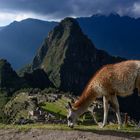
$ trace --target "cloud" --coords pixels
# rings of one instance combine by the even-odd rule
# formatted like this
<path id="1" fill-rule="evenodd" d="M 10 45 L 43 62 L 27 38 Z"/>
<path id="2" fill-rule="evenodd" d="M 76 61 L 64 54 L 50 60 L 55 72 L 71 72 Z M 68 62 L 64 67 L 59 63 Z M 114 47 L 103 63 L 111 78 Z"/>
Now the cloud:
<path id="1" fill-rule="evenodd" d="M 14 18 L 15 20 L 15 15 L 11 13 L 5 12 L 0 12 L 0 26 L 6 25 L 13 21 Z"/>
<path id="2" fill-rule="evenodd" d="M 88 16 L 99 13 L 105 14 L 109 14 L 110 13 L 115 12 L 121 15 L 128 15 L 134 17 L 140 17 L 140 4 L 139 0 L 0 0 L 0 13 L 8 13 L 12 12 L 12 14 L 18 15 L 15 17 L 21 17 L 18 19 L 22 19 L 22 17 L 35 16 L 48 20 L 49 19 L 56 20 L 61 19 L 67 16 L 71 16 L 75 17 L 80 16 Z"/>
<path id="3" fill-rule="evenodd" d="M 140 17 L 140 2 L 135 2 L 137 3 L 134 3 L 132 11 L 134 11 L 131 13 L 133 13 L 135 17 Z"/>
<path id="4" fill-rule="evenodd" d="M 0 26 L 7 25 L 15 20 L 18 21 L 20 21 L 24 19 L 31 18 L 39 19 L 46 20 L 47 18 L 48 21 L 51 20 L 51 17 L 47 16 L 49 17 L 41 15 L 39 15 L 34 13 L 26 12 L 27 13 L 21 12 L 0 12 Z"/>

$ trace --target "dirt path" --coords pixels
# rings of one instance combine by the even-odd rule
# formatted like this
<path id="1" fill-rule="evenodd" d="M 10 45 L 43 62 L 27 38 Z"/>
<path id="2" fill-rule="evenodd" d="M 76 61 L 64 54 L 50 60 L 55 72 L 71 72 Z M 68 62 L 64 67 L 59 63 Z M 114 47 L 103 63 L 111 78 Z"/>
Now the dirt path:
<path id="1" fill-rule="evenodd" d="M 121 133 L 115 132 L 98 132 L 90 132 L 74 131 L 55 130 L 41 129 L 32 129 L 26 132 L 23 131 L 21 132 L 17 130 L 9 129 L 5 130 L 0 130 L 0 140 L 140 140 L 140 137 L 135 137 L 130 134 Z"/>

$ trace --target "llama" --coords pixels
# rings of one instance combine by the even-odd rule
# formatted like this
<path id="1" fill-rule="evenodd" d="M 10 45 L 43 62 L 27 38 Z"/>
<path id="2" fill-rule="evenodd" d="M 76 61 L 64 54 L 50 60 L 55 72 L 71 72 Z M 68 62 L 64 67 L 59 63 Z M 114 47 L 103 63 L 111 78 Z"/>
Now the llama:
<path id="1" fill-rule="evenodd" d="M 118 99 L 117 101 L 117 96 L 121 96 L 124 97 L 133 94 L 133 90 L 136 88 L 138 89 L 138 93 L 140 96 L 140 61 L 132 60 L 128 60 L 126 61 L 120 62 L 115 64 L 111 64 L 103 66 L 92 78 L 87 85 L 79 99 L 74 103 L 72 105 L 69 101 L 68 104 L 68 117 L 67 115 L 68 122 L 68 126 L 72 128 L 77 118 L 81 115 L 86 111 L 87 111 L 88 107 L 92 102 L 98 98 L 99 98 L 103 97 L 104 113 L 103 122 L 101 126 L 102 127 L 104 127 L 107 123 L 107 119 L 109 107 L 109 103 L 111 104 L 115 111 L 118 123 L 120 128 L 122 124 L 120 113 Z"/>

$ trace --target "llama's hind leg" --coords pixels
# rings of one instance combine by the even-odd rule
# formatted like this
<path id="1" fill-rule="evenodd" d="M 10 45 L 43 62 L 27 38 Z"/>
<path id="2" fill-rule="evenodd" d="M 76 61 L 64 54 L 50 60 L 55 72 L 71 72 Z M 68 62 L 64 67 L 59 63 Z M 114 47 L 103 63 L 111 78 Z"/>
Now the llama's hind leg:
<path id="1" fill-rule="evenodd" d="M 121 117 L 120 113 L 118 100 L 116 95 L 113 95 L 111 98 L 110 103 L 111 101 L 112 106 L 115 111 L 117 119 L 119 126 L 119 130 L 121 128 L 122 124 Z"/>
<path id="2" fill-rule="evenodd" d="M 136 83 L 135 88 L 139 89 L 138 90 L 138 96 L 140 96 L 140 71 L 139 69 L 138 74 L 136 79 Z"/>
<path id="3" fill-rule="evenodd" d="M 140 86 L 138 89 L 138 96 L 140 96 Z"/>
<path id="4" fill-rule="evenodd" d="M 103 100 L 104 110 L 104 114 L 103 123 L 101 127 L 104 127 L 107 123 L 108 112 L 109 108 L 108 99 L 106 96 L 103 96 Z"/>

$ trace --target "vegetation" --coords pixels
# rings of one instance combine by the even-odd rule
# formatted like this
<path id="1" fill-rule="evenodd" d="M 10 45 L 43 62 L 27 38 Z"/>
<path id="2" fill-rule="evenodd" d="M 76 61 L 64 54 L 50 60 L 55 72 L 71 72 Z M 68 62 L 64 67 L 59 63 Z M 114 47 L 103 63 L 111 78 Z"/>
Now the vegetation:
<path id="1" fill-rule="evenodd" d="M 70 131 L 77 130 L 81 131 L 94 132 L 100 132 L 101 134 L 105 132 L 107 133 L 108 132 L 117 133 L 117 132 L 121 133 L 125 133 L 132 136 L 140 136 L 140 129 L 135 129 L 135 126 L 121 127 L 123 128 L 119 129 L 118 130 L 117 125 L 108 125 L 104 128 L 100 128 L 96 125 L 89 125 L 85 126 L 81 125 L 76 125 L 74 128 L 74 129 L 69 128 L 66 124 L 39 124 L 41 123 L 37 124 L 23 125 L 8 125 L 0 124 L 0 129 L 16 129 L 20 131 L 27 131 L 31 129 L 41 129 L 58 130 L 65 130 Z"/>
<path id="2" fill-rule="evenodd" d="M 6 117 L 4 113 L 4 107 L 9 100 L 10 97 L 8 97 L 3 93 L 1 91 L 0 96 L 0 123 L 5 123 L 7 118 Z"/>
<path id="3" fill-rule="evenodd" d="M 17 76 L 16 72 L 12 69 L 11 65 L 6 61 L 8 60 L 0 59 L 0 89 L 5 91 L 10 94 L 11 93 L 20 88 L 21 86 L 21 79 Z M 18 86 L 17 84 L 18 82 Z"/>
<path id="4" fill-rule="evenodd" d="M 15 121 L 19 120 L 19 118 L 23 117 L 27 118 L 28 116 L 28 111 L 33 109 L 34 107 L 34 103 L 33 105 L 29 98 L 28 93 L 29 92 L 21 92 L 18 94 L 16 93 L 11 99 L 4 107 L 4 112 L 7 117 L 7 121 L 8 123 L 17 122 Z"/>
<path id="5" fill-rule="evenodd" d="M 67 113 L 66 108 L 65 108 L 68 102 L 69 101 L 70 101 L 68 98 L 64 97 L 54 102 L 46 102 L 42 104 L 41 105 L 42 108 L 48 112 L 52 113 L 59 117 L 66 117 Z"/>
<path id="6" fill-rule="evenodd" d="M 31 64 L 28 64 L 24 66 L 24 67 L 17 71 L 17 74 L 22 77 L 23 77 L 26 72 L 29 73 L 33 72 L 32 71 L 32 67 Z"/>
<path id="7" fill-rule="evenodd" d="M 56 93 L 63 94 L 63 92 L 56 88 L 48 87 L 50 88 L 46 88 L 40 92 L 42 93 L 40 94 L 50 94 L 55 93 L 58 94 Z"/>

